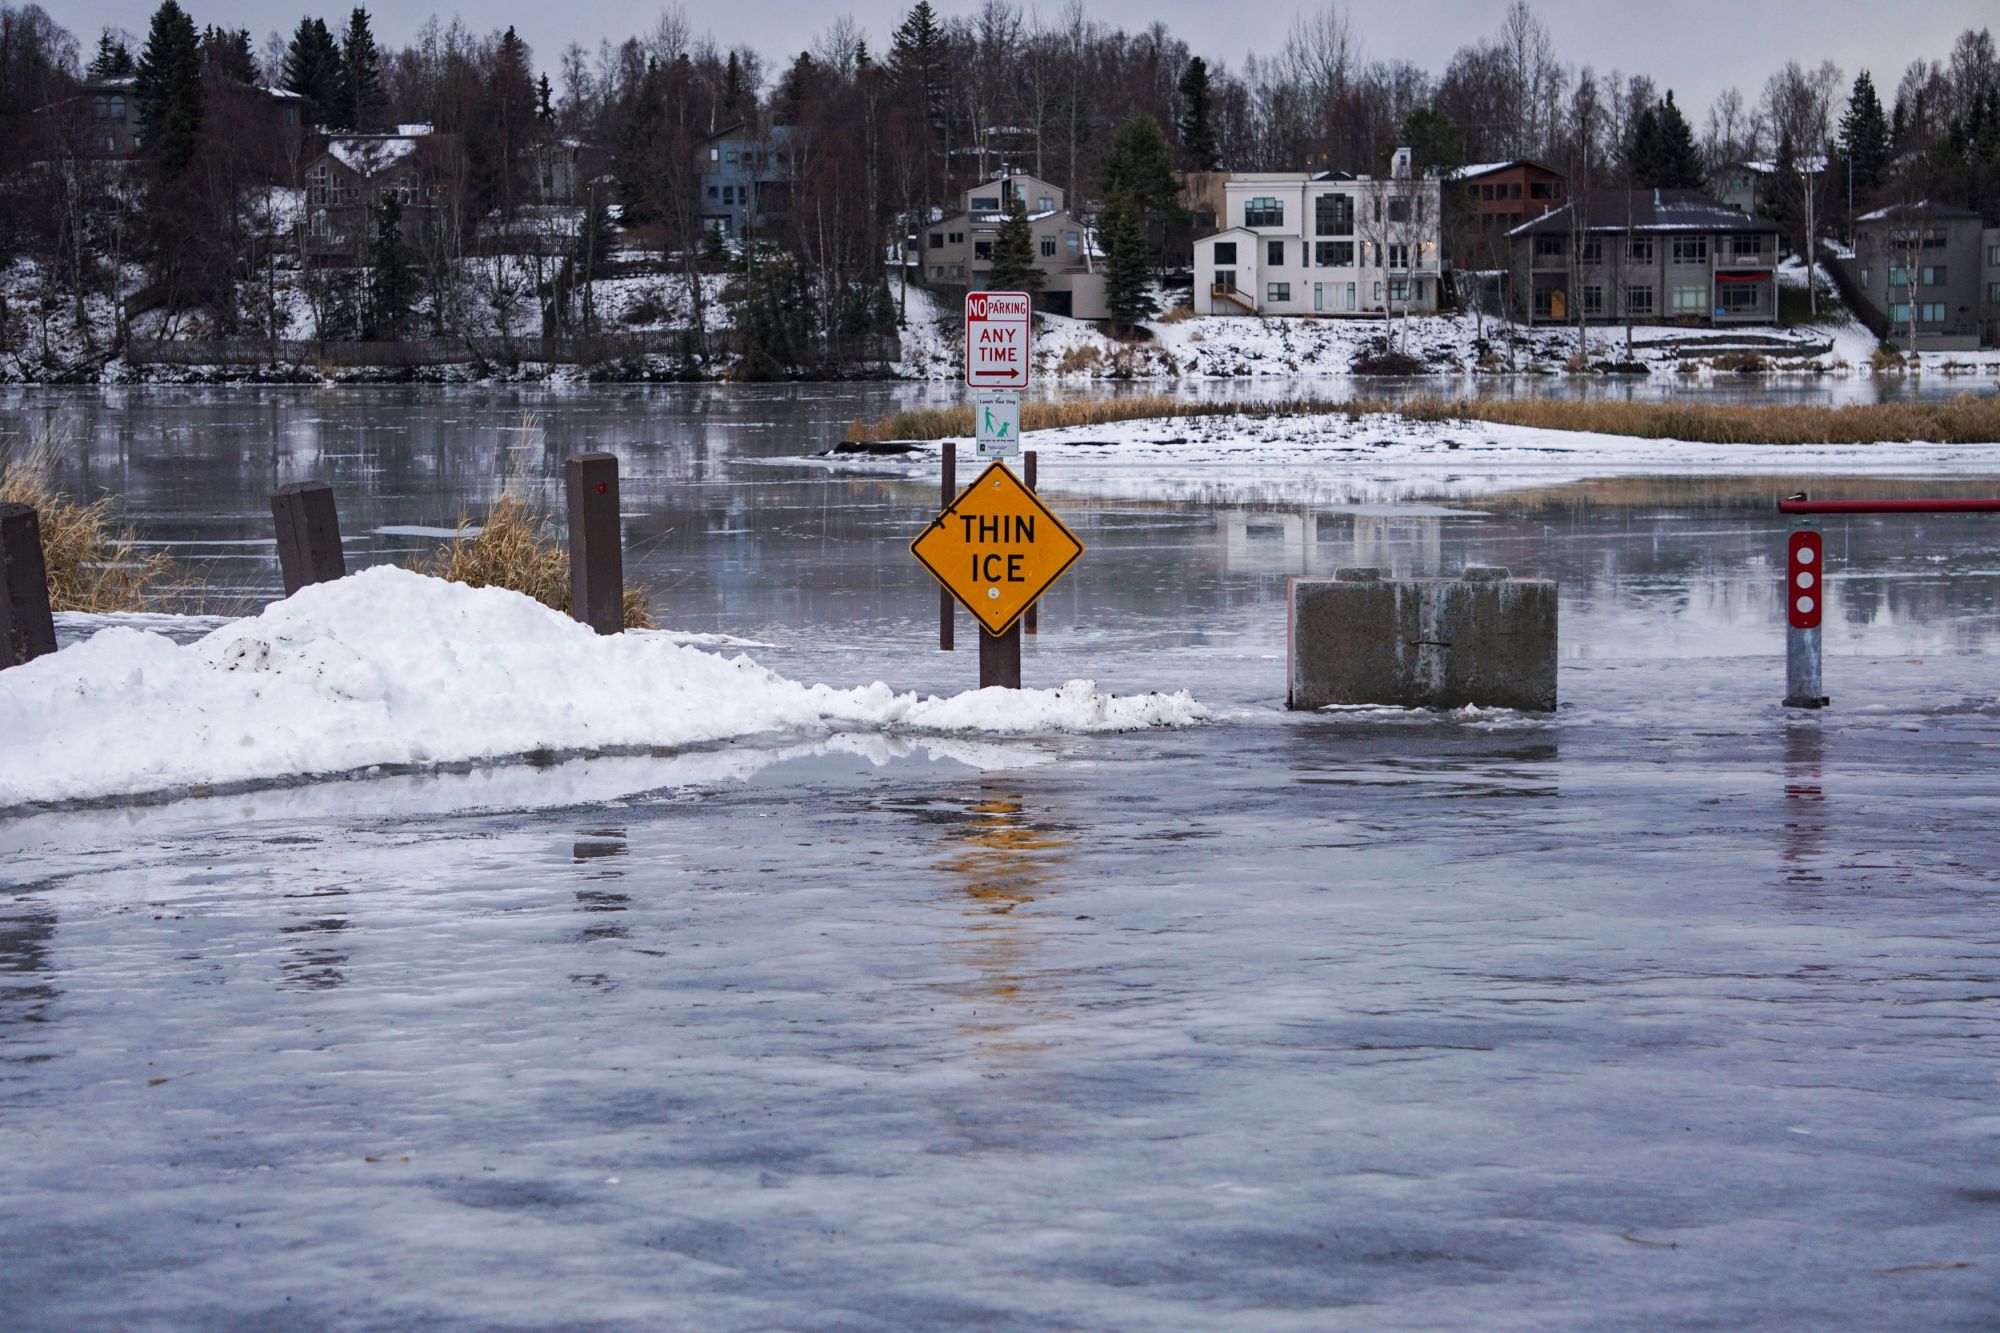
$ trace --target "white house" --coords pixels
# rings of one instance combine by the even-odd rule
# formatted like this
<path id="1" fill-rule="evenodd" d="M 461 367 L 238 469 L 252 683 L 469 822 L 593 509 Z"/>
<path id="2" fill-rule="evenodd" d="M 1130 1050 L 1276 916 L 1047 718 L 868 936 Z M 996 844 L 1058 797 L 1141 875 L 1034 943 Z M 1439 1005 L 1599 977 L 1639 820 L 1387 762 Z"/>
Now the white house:
<path id="1" fill-rule="evenodd" d="M 1389 178 L 1356 177 L 1342 172 L 1257 173 L 1234 176 L 1226 185 L 1223 229 L 1195 243 L 1194 311 L 1199 315 L 1352 315 L 1435 312 L 1440 301 L 1440 181 L 1410 174 L 1408 149 L 1398 149 Z"/>

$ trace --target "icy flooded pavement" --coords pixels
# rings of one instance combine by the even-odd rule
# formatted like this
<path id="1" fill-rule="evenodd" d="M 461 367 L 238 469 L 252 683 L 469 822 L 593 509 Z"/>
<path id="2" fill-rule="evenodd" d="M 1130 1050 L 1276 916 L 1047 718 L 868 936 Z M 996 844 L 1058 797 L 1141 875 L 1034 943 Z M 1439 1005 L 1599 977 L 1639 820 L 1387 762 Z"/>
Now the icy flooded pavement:
<path id="1" fill-rule="evenodd" d="M 2000 705 L 1986 661 L 1840 658 L 1834 714 L 1789 717 L 1769 705 L 1769 665 L 1752 658 L 1572 663 L 1557 719 L 1253 714 L 1213 727 L 1036 742 L 1020 755 L 848 752 L 822 744 L 766 767 L 695 774 L 655 795 L 480 817 L 336 805 L 378 784 L 335 784 L 138 809 L 58 812 L 0 822 L 0 1247 L 0 1305 L 10 1326 L 883 1327 L 1990 1327 L 2000 1316 L 2000 1119 L 1993 1108 Z M 1218 680 L 1256 660 L 1163 650 L 1161 669 Z M 390 779 L 403 792 L 491 776 Z"/>
<path id="2" fill-rule="evenodd" d="M 40 803 L 168 794 L 353 772 L 636 748 L 672 749 L 755 736 L 817 735 L 845 729 L 1016 734 L 1108 731 L 1199 723 L 1208 712 L 1184 692 L 1115 698 L 1078 679 L 1054 689 L 974 691 L 943 699 L 896 692 L 880 682 L 847 691 L 788 680 L 742 656 L 727 659 L 655 634 L 600 635 L 516 593 L 454 585 L 391 566 L 378 566 L 338 581 L 313 586 L 186 645 L 149 630 L 115 627 L 0 676 L 0 734 L 9 738 L 6 764 L 0 766 L 0 811 Z"/>
<path id="3" fill-rule="evenodd" d="M 1474 497 L 1519 489 L 1625 477 L 1821 476 L 1907 478 L 1988 477 L 2000 468 L 2000 443 L 1950 444 L 1887 441 L 1869 444 L 1762 445 L 1691 442 L 1468 421 L 1424 421 L 1383 414 L 1291 413 L 1267 415 L 1197 415 L 1110 422 L 1034 431 L 1044 490 L 1060 495 L 1205 504 L 1397 503 L 1426 499 Z M 853 475 L 935 476 L 943 441 L 920 441 L 905 455 L 828 452 L 760 460 L 766 466 L 822 469 Z M 960 439 L 960 452 L 970 454 L 973 441 Z"/>

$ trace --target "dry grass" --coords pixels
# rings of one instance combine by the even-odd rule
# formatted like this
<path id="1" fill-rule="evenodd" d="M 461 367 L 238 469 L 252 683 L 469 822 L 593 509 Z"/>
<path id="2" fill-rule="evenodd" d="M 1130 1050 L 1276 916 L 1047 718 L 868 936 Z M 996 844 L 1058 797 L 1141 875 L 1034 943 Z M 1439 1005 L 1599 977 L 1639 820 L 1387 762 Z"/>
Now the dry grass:
<path id="1" fill-rule="evenodd" d="M 1195 311 L 1191 304 L 1176 305 L 1159 316 L 1157 322 L 1163 325 L 1175 325 L 1186 321 L 1195 317 Z"/>
<path id="2" fill-rule="evenodd" d="M 37 510 L 52 611 L 111 613 L 158 609 L 163 602 L 159 584 L 174 571 L 174 561 L 163 552 L 140 553 L 133 530 L 116 524 L 112 513 L 116 498 L 108 495 L 86 505 L 75 502 L 56 489 L 54 473 L 61 446 L 56 436 L 46 435 L 18 456 L 0 454 L 0 503 L 23 503 Z"/>
<path id="3" fill-rule="evenodd" d="M 1162 395 L 1023 403 L 1023 431 L 1107 424 L 1124 420 L 1239 415 L 1256 418 L 1317 414 L 1360 416 L 1386 413 L 1426 422 L 1480 421 L 1544 429 L 1709 443 L 1784 444 L 1902 442 L 1979 443 L 2000 441 L 2000 397 L 1963 394 L 1949 400 L 1841 406 L 1680 402 L 1650 403 L 1548 399 L 1456 399 L 1433 396 L 1397 401 L 1355 399 L 1339 402 L 1304 399 L 1251 403 L 1195 402 Z M 974 430 L 970 406 L 898 412 L 870 423 L 851 424 L 847 438 L 858 441 L 938 439 L 969 436 Z"/>
<path id="4" fill-rule="evenodd" d="M 479 531 L 467 515 L 460 518 L 456 535 L 428 558 L 412 561 L 408 567 L 417 572 L 474 587 L 498 587 L 520 592 L 562 613 L 570 610 L 570 562 L 567 548 L 555 533 L 552 517 L 515 492 L 504 492 L 496 501 Z M 626 628 L 655 628 L 648 593 L 628 581 L 624 590 L 624 624 Z"/>

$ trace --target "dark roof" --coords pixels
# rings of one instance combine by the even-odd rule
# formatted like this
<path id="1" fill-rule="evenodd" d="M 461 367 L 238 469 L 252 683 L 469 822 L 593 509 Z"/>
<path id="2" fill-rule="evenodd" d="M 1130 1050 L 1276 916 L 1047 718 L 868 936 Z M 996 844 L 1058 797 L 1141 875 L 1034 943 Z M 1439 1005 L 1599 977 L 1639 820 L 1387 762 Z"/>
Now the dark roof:
<path id="1" fill-rule="evenodd" d="M 1876 210 L 1855 220 L 1859 223 L 1890 221 L 1908 218 L 1918 218 L 1938 220 L 1961 220 L 1970 219 L 1983 221 L 1983 216 L 1975 211 L 1925 200 L 1912 204 L 1899 204 Z"/>
<path id="2" fill-rule="evenodd" d="M 1640 190 L 1632 191 L 1596 191 L 1588 198 L 1585 229 L 1590 232 L 1622 232 L 1629 229 L 1644 232 L 1749 232 L 1778 235 L 1782 229 L 1777 224 L 1736 210 L 1690 190 Z M 1575 201 L 1511 230 L 1513 237 L 1542 233 L 1569 234 L 1573 227 L 1572 218 Z"/>

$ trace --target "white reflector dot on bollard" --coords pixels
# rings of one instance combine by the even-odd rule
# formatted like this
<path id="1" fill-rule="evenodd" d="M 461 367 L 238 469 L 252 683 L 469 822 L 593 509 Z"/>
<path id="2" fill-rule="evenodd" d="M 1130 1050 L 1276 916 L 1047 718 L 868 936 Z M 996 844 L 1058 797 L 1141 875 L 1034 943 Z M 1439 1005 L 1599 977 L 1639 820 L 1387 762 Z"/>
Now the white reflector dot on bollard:
<path id="1" fill-rule="evenodd" d="M 1803 614 L 1811 612 L 1814 605 L 1813 598 L 1806 596 L 1802 596 L 1797 599 L 1796 605 L 1799 612 Z"/>
<path id="2" fill-rule="evenodd" d="M 1814 561 L 1816 554 L 1815 550 L 1808 546 L 1803 546 L 1798 550 L 1797 558 L 1801 564 L 1809 564 Z"/>
<path id="3" fill-rule="evenodd" d="M 1801 571 L 1797 576 L 1796 581 L 1799 587 L 1804 588 L 1809 588 L 1813 586 L 1814 582 L 1814 575 L 1809 571 Z"/>

